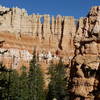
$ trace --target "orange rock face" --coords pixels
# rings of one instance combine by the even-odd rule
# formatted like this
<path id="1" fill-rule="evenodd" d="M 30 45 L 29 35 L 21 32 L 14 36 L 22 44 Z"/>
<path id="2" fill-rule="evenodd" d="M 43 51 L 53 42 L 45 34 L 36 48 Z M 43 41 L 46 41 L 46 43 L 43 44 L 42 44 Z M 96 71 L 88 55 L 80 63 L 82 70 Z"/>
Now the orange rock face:
<path id="1" fill-rule="evenodd" d="M 100 76 L 99 78 L 100 70 L 100 6 L 97 6 L 93 7 L 85 18 L 80 18 L 76 24 L 75 25 L 75 20 L 73 17 L 59 16 L 61 15 L 56 16 L 56 19 L 54 16 L 50 17 L 50 15 L 28 15 L 26 11 L 24 9 L 14 8 L 10 8 L 0 7 L 0 39 L 2 44 L 4 45 L 0 45 L 0 51 L 4 53 L 7 49 L 7 52 L 3 54 L 0 54 L 0 61 L 2 61 L 7 67 L 11 67 L 15 69 L 20 70 L 21 65 L 29 66 L 29 63 L 32 58 L 32 53 L 35 49 L 37 57 L 37 58 L 39 62 L 42 66 L 41 67 L 45 74 L 47 71 L 47 67 L 51 61 L 55 62 L 59 60 L 61 58 L 65 63 L 69 64 L 70 68 L 71 89 L 71 100 L 100 100 L 100 92 L 99 94 L 100 88 Z M 47 78 L 47 76 L 44 77 Z"/>
<path id="2" fill-rule="evenodd" d="M 73 96 L 72 96 L 71 100 L 98 100 L 100 99 L 99 97 L 100 93 L 99 92 L 100 88 L 99 83 L 100 85 L 100 76 L 99 78 L 100 70 L 100 50 L 99 52 L 100 46 L 99 47 L 100 43 L 100 6 L 96 7 L 91 8 L 91 9 L 87 17 L 86 18 L 82 18 L 79 20 L 79 24 L 77 29 L 74 41 L 75 47 L 75 56 L 72 61 L 73 62 L 71 66 L 71 77 L 72 87 L 71 92 Z"/>
<path id="3" fill-rule="evenodd" d="M 49 15 L 38 15 L 32 14 L 34 15 L 28 15 L 26 11 L 24 9 L 14 8 L 10 8 L 0 7 L 1 14 L 0 17 L 0 24 L 1 22 L 0 29 L 0 38 L 5 40 L 5 42 L 2 47 L 1 50 L 2 51 L 7 49 L 9 51 L 3 55 L 0 56 L 3 60 L 7 66 L 11 66 L 13 63 L 13 67 L 17 69 L 18 67 L 18 70 L 20 66 L 28 64 L 32 57 L 32 52 L 35 48 L 38 59 L 40 63 L 41 61 L 46 63 L 49 64 L 49 62 L 53 60 L 53 61 L 58 60 L 62 57 L 64 61 L 72 59 L 72 58 L 74 55 L 74 50 L 73 37 L 74 39 L 76 29 L 73 17 L 65 17 L 58 15 L 56 18 L 52 17 L 52 20 Z M 8 64 L 9 63 L 11 64 Z"/>

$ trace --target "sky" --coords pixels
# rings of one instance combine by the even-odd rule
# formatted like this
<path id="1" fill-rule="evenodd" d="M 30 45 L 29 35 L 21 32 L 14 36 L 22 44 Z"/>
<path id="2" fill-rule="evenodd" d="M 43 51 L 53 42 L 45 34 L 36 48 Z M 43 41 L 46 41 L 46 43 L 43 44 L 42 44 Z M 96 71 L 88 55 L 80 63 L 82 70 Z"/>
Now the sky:
<path id="1" fill-rule="evenodd" d="M 89 11 L 89 9 L 93 6 L 95 6 L 100 5 L 100 0 L 0 0 L 0 5 L 7 7 L 13 8 L 11 7 L 16 7 L 16 6 L 20 8 L 25 8 L 27 10 L 28 14 L 33 14 L 31 13 L 40 14 L 50 14 L 52 16 L 60 15 L 65 16 L 74 16 L 77 20 L 77 18 L 86 16 Z"/>

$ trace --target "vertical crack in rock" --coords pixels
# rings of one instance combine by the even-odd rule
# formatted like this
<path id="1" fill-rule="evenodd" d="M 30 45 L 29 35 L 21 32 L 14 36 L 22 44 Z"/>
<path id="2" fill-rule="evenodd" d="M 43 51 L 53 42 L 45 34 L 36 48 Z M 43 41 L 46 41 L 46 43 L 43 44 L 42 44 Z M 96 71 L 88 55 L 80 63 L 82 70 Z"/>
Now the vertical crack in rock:
<path id="1" fill-rule="evenodd" d="M 64 37 L 63 33 L 64 21 L 62 21 L 62 23 L 61 34 L 58 46 L 62 51 L 63 49 L 62 43 L 63 39 L 63 35 Z"/>

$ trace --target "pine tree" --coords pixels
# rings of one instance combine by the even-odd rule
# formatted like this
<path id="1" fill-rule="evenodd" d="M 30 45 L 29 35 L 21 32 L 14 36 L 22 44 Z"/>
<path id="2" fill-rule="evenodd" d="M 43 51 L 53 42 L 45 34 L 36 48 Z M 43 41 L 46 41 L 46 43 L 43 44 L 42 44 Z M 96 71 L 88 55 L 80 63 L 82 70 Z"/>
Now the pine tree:
<path id="1" fill-rule="evenodd" d="M 66 79 L 66 75 L 65 66 L 62 61 L 61 59 L 58 64 L 54 65 L 56 64 L 51 64 L 51 66 L 49 68 L 49 73 L 51 77 L 50 80 L 51 80 L 49 84 L 49 88 L 47 98 L 47 100 L 53 100 L 55 98 L 58 100 L 65 100 L 66 97 L 66 100 L 68 100 L 68 95 L 67 91 L 68 87 L 67 84 L 68 86 L 68 80 Z"/>
<path id="2" fill-rule="evenodd" d="M 29 93 L 29 99 L 27 100 L 45 100 L 45 95 L 43 87 L 44 89 L 44 81 L 42 72 L 40 68 L 40 65 L 37 63 L 35 53 L 33 54 L 33 58 L 30 63 L 30 67 L 28 75 L 28 79 Z"/>
<path id="3" fill-rule="evenodd" d="M 9 82 L 7 76 L 8 71 L 5 66 L 4 67 L 2 63 L 0 63 L 0 100 L 6 100 L 8 95 L 8 90 Z"/>
<path id="4" fill-rule="evenodd" d="M 28 90 L 29 92 L 28 87 L 27 81 L 28 81 L 27 77 L 27 73 L 24 71 L 23 70 L 21 75 L 19 75 L 19 74 L 16 70 L 6 69 L 6 67 L 1 64 L 0 67 L 0 100 L 28 100 Z"/>
<path id="5" fill-rule="evenodd" d="M 21 68 L 21 74 L 19 80 L 19 99 L 17 100 L 30 100 L 28 99 L 29 95 L 28 92 L 29 94 L 28 81 L 28 76 L 27 75 L 26 68 L 27 67 L 23 66 Z"/>
<path id="6" fill-rule="evenodd" d="M 17 71 L 16 70 L 12 70 L 9 74 L 9 98 L 8 96 L 9 99 L 7 100 L 19 100 L 19 94 L 20 96 L 19 91 L 19 75 Z"/>

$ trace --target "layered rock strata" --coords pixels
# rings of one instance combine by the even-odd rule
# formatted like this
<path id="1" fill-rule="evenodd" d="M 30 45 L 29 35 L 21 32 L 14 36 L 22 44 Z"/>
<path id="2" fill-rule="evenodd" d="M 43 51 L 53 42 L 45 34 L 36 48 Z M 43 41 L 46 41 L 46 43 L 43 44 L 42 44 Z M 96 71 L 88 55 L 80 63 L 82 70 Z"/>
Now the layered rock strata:
<path id="1" fill-rule="evenodd" d="M 87 16 L 79 19 L 77 23 L 75 25 L 75 19 L 72 17 L 61 16 L 59 15 L 55 17 L 47 14 L 45 15 L 38 15 L 32 14 L 34 15 L 28 15 L 26 11 L 27 10 L 16 8 L 10 8 L 0 7 L 0 43 L 4 43 L 0 45 L 0 51 L 3 52 L 7 50 L 8 51 L 4 54 L 0 54 L 0 60 L 8 67 L 12 67 L 16 69 L 20 69 L 21 66 L 24 65 L 28 66 L 30 61 L 32 58 L 32 53 L 35 49 L 37 57 L 37 58 L 39 62 L 42 66 L 41 67 L 45 74 L 46 72 L 47 74 L 47 67 L 51 61 L 56 62 L 61 58 L 65 63 L 69 64 L 70 71 L 71 89 L 70 88 L 71 96 L 71 100 L 100 100 L 100 76 L 99 78 L 100 70 L 100 6 L 96 6 L 92 8 L 91 9 Z M 47 79 L 47 76 L 45 76 L 45 79 Z"/>
<path id="2" fill-rule="evenodd" d="M 28 15 L 26 10 L 25 9 L 15 8 L 8 8 L 0 6 L 0 40 L 4 39 L 3 40 L 6 42 L 3 42 L 2 46 L 0 49 L 1 52 L 6 52 L 0 54 L 0 62 L 2 62 L 8 67 L 15 69 L 19 71 L 21 66 L 27 66 L 27 68 L 28 68 L 30 60 L 32 59 L 32 52 L 35 50 L 37 57 L 37 59 L 41 65 L 41 69 L 43 70 L 45 76 L 45 80 L 47 80 L 48 77 L 46 73 L 47 73 L 48 65 L 52 62 L 56 63 L 61 57 L 65 63 L 69 63 L 69 61 L 73 58 L 74 54 L 74 48 L 73 39 L 75 35 L 76 27 L 74 22 L 75 22 L 73 17 L 68 17 L 57 15 L 59 16 L 54 17 L 47 14 L 43 15 L 36 14 Z M 48 85 L 48 81 L 46 81 L 46 86 Z"/>
<path id="3" fill-rule="evenodd" d="M 30 39 L 33 41 L 27 41 L 30 43 L 30 47 L 31 51 L 35 49 L 36 49 L 37 55 L 39 56 L 39 60 L 43 59 L 41 58 L 47 59 L 46 63 L 47 62 L 53 59 L 58 59 L 62 56 L 63 60 L 70 59 L 73 57 L 74 53 L 73 37 L 75 36 L 76 27 L 74 22 L 74 18 L 72 17 L 66 17 L 58 15 L 57 17 L 51 16 L 47 14 L 43 15 L 39 15 L 31 14 L 33 15 L 28 15 L 25 9 L 13 8 L 7 8 L 0 6 L 0 37 L 6 40 L 3 48 L 5 47 L 7 50 L 9 45 L 9 55 L 12 56 L 14 55 L 14 59 L 15 57 L 19 62 L 20 56 L 18 55 L 26 55 L 23 57 L 25 61 L 29 62 L 31 58 L 31 54 L 30 54 L 28 49 L 27 46 L 29 47 L 29 46 L 24 38 L 24 41 L 26 46 L 24 46 L 23 39 L 23 37 L 28 37 L 26 39 Z M 28 50 L 26 51 L 22 51 L 23 53 L 24 54 L 20 53 L 20 51 L 23 47 L 23 50 Z M 4 57 L 5 59 L 7 55 L 3 55 Z M 29 56 L 28 58 L 25 56 Z M 7 36 L 5 35 L 6 33 L 7 35 Z M 11 33 L 13 34 L 8 34 Z M 65 42 L 66 40 L 66 44 Z M 20 57 L 22 58 L 22 56 Z M 13 35 L 14 34 L 16 35 Z"/>
<path id="4" fill-rule="evenodd" d="M 72 87 L 71 92 L 73 95 L 71 99 L 72 100 L 98 100 L 100 99 L 100 95 L 99 90 L 100 92 L 100 85 L 99 87 L 100 81 L 100 76 L 99 78 L 100 70 L 100 6 L 96 6 L 96 7 L 91 8 L 90 12 L 88 13 L 87 17 L 83 18 L 80 18 L 79 20 L 77 29 L 74 41 L 75 49 L 75 55 L 72 61 L 71 70 L 71 77 Z"/>

